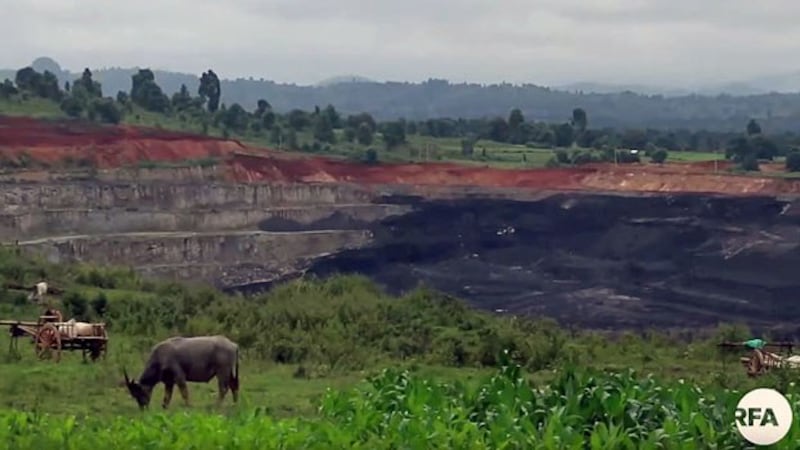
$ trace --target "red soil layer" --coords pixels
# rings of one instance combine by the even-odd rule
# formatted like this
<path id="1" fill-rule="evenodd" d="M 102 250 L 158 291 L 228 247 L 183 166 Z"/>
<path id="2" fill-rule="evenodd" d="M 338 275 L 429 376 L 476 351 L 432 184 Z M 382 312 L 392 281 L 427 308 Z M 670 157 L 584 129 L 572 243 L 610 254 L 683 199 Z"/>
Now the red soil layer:
<path id="1" fill-rule="evenodd" d="M 403 184 L 449 186 L 476 186 L 516 188 L 557 189 L 580 188 L 580 179 L 596 171 L 591 168 L 536 170 L 508 170 L 492 168 L 471 167 L 462 165 L 442 163 L 412 164 L 389 164 L 369 165 L 318 158 L 299 158 L 287 159 L 276 157 L 235 154 L 229 163 L 233 179 L 241 181 L 326 182 L 343 182 L 359 184 Z"/>
<path id="2" fill-rule="evenodd" d="M 543 190 L 565 190 L 655 192 L 663 193 L 674 192 L 716 193 L 738 195 L 765 195 L 800 194 L 800 181 L 775 178 L 763 178 L 706 172 L 692 164 L 665 165 L 661 167 L 649 165 L 595 165 L 580 168 L 511 170 L 503 169 L 466 167 L 453 164 L 416 164 L 378 165 L 372 166 L 312 158 L 286 160 L 281 158 L 244 155 L 233 155 L 230 165 L 232 179 L 242 181 L 321 182 L 347 182 L 359 184 L 404 184 L 442 186 L 462 186 L 534 189 Z"/>
<path id="3" fill-rule="evenodd" d="M 20 158 L 24 154 L 37 161 L 55 168 L 69 158 L 75 161 L 90 159 L 100 168 L 112 168 L 144 161 L 178 162 L 183 160 L 215 157 L 225 159 L 228 176 L 231 180 L 243 182 L 343 182 L 368 185 L 402 184 L 424 186 L 454 186 L 513 188 L 537 190 L 587 190 L 649 192 L 691 192 L 754 195 L 800 194 L 800 181 L 724 174 L 731 164 L 727 161 L 690 163 L 614 165 L 610 164 L 591 164 L 579 168 L 511 170 L 441 163 L 431 164 L 386 164 L 370 165 L 316 157 L 303 157 L 270 150 L 248 148 L 237 142 L 183 133 L 121 126 L 104 126 L 64 121 L 45 121 L 27 118 L 0 117 L 0 160 Z M 771 166 L 764 169 L 778 170 Z"/>
<path id="4" fill-rule="evenodd" d="M 88 160 L 100 168 L 111 168 L 135 164 L 141 161 L 177 162 L 189 159 L 199 159 L 212 157 L 223 158 L 244 147 L 239 142 L 184 133 L 125 126 L 106 126 L 76 121 L 47 121 L 28 118 L 0 117 L 0 159 L 19 160 L 25 156 L 35 161 L 54 167 L 69 160 L 73 161 Z"/>

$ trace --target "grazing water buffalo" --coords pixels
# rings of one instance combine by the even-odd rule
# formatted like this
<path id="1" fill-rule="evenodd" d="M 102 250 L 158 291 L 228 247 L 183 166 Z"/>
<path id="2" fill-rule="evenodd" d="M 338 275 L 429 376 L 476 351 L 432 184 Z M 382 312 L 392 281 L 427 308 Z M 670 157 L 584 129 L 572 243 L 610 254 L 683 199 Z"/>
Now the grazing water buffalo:
<path id="1" fill-rule="evenodd" d="M 217 404 L 221 404 L 228 389 L 231 390 L 234 404 L 238 401 L 239 379 L 239 360 L 238 345 L 224 336 L 180 337 L 169 338 L 155 345 L 138 382 L 129 379 L 127 372 L 123 369 L 126 384 L 129 392 L 143 410 L 149 405 L 153 388 L 160 382 L 164 383 L 165 389 L 163 408 L 167 408 L 170 402 L 174 385 L 177 385 L 187 406 L 190 404 L 186 382 L 200 382 L 207 383 L 216 375 L 219 388 Z"/>

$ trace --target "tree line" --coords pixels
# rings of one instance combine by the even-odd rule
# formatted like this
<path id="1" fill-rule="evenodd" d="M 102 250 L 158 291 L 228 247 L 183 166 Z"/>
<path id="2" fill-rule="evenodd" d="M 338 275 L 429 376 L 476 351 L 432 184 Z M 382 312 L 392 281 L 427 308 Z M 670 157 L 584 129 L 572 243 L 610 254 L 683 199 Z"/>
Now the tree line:
<path id="1" fill-rule="evenodd" d="M 184 83 L 171 97 L 164 92 L 150 69 L 140 69 L 131 76 L 130 91 L 119 91 L 115 97 L 104 96 L 102 86 L 87 67 L 76 80 L 65 82 L 62 90 L 55 75 L 46 70 L 40 73 L 29 67 L 18 70 L 14 81 L 6 79 L 0 86 L 0 97 L 34 96 L 55 101 L 67 116 L 115 124 L 121 122 L 126 114 L 133 114 L 135 106 L 147 111 L 177 118 L 181 121 L 197 123 L 205 134 L 212 127 L 219 129 L 226 138 L 232 135 L 262 137 L 274 144 L 294 150 L 310 150 L 309 145 L 301 146 L 298 142 L 298 133 L 307 132 L 313 137 L 314 147 L 335 145 L 340 140 L 368 147 L 374 145 L 378 133 L 387 151 L 406 144 L 409 135 L 460 139 L 463 153 L 471 156 L 477 141 L 484 140 L 541 148 L 572 148 L 593 149 L 607 155 L 618 149 L 642 151 L 657 162 L 665 160 L 669 151 L 693 151 L 718 152 L 735 161 L 745 170 L 756 170 L 759 160 L 771 160 L 779 156 L 788 156 L 800 147 L 800 135 L 788 132 L 767 136 L 754 118 L 746 124 L 746 133 L 730 132 L 694 131 L 684 128 L 674 130 L 591 128 L 587 110 L 577 107 L 565 121 L 550 123 L 526 120 L 521 108 L 513 108 L 508 115 L 478 119 L 450 118 L 379 121 L 366 112 L 344 116 L 331 104 L 308 111 L 296 108 L 284 114 L 277 113 L 267 99 L 259 99 L 254 110 L 249 111 L 237 102 L 227 105 L 222 102 L 222 84 L 216 73 L 210 69 L 199 76 L 196 93 L 191 93 Z M 589 153 L 567 156 L 562 152 L 556 154 L 556 163 L 579 163 L 597 159 Z M 620 162 L 633 162 L 629 152 L 622 152 L 622 161 L 615 154 L 612 158 Z"/>

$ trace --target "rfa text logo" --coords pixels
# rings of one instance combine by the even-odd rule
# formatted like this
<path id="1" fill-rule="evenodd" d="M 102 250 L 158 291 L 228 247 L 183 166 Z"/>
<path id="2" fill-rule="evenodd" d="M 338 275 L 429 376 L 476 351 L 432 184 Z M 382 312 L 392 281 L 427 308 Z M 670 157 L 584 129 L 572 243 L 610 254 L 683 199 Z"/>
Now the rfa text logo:
<path id="1" fill-rule="evenodd" d="M 735 412 L 735 418 L 737 429 L 744 438 L 753 444 L 765 446 L 773 444 L 783 439 L 790 430 L 793 420 L 793 412 L 791 406 L 785 396 L 773 389 L 761 388 L 750 391 L 740 399 Z"/>

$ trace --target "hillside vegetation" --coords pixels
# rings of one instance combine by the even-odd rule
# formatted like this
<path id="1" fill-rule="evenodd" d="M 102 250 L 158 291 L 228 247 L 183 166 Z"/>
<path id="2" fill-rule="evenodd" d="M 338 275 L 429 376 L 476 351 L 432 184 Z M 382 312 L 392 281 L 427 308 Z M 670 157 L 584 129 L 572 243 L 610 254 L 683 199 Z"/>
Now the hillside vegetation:
<path id="1" fill-rule="evenodd" d="M 248 143 L 292 151 L 343 157 L 370 162 L 448 160 L 513 167 L 532 167 L 574 165 L 596 162 L 631 163 L 635 162 L 698 161 L 728 158 L 735 161 L 745 170 L 758 170 L 758 161 L 774 160 L 794 153 L 800 142 L 798 134 L 764 133 L 758 121 L 744 118 L 740 125 L 741 132 L 722 132 L 623 128 L 619 129 L 591 127 L 591 120 L 599 111 L 576 106 L 563 119 L 549 122 L 529 120 L 518 106 L 501 115 L 470 119 L 444 117 L 418 121 L 402 119 L 381 122 L 368 112 L 344 115 L 332 104 L 307 110 L 296 108 L 284 113 L 278 112 L 266 98 L 260 99 L 251 111 L 236 103 L 222 104 L 222 83 L 212 69 L 202 74 L 195 94 L 184 85 L 170 97 L 156 81 L 155 75 L 150 69 L 141 69 L 131 77 L 130 88 L 110 97 L 88 69 L 78 78 L 61 86 L 52 72 L 39 73 L 29 67 L 16 72 L 14 81 L 7 80 L 0 85 L 0 114 L 79 118 L 112 124 L 123 123 L 186 131 L 214 136 L 235 138 Z"/>
<path id="2" fill-rule="evenodd" d="M 169 448 L 212 444 L 221 448 L 283 447 L 288 448 L 394 448 L 398 446 L 436 448 L 557 448 L 585 443 L 600 448 L 688 448 L 682 443 L 735 446 L 741 443 L 727 416 L 744 389 L 767 385 L 794 394 L 790 376 L 778 371 L 758 379 L 748 379 L 734 356 L 714 358 L 716 340 L 751 338 L 745 328 L 725 326 L 712 335 L 656 333 L 614 335 L 566 330 L 545 319 L 495 315 L 471 309 L 458 300 L 422 287 L 407 296 L 394 299 L 363 278 L 339 276 L 323 280 L 299 280 L 252 299 L 224 295 L 206 287 L 143 280 L 126 269 L 71 265 L 54 266 L 0 250 L 0 276 L 3 283 L 30 285 L 42 278 L 65 290 L 61 300 L 51 299 L 70 318 L 107 322 L 112 344 L 107 359 L 82 364 L 79 354 L 64 354 L 61 363 L 35 360 L 29 341 L 22 340 L 19 355 L 12 353 L 0 359 L 1 437 L 13 448 L 38 448 L 65 445 L 72 448 L 112 444 Z M 137 375 L 152 345 L 166 336 L 223 333 L 238 341 L 242 348 L 242 402 L 236 406 L 224 405 L 221 417 L 213 405 L 216 383 L 189 385 L 193 405 L 187 409 L 179 399 L 162 415 L 154 405 L 143 417 L 120 384 L 122 366 Z M 0 317 L 32 320 L 40 313 L 21 291 L 0 290 Z M 123 417 L 140 416 L 134 423 Z M 791 441 L 799 439 L 794 429 Z"/>

